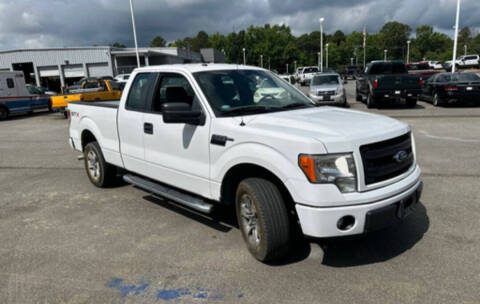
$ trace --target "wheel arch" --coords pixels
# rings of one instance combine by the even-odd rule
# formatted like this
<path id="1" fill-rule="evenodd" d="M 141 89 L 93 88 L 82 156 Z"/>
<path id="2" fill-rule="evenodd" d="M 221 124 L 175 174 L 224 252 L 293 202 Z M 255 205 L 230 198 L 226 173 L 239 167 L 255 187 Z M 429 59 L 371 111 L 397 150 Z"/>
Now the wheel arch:
<path id="1" fill-rule="evenodd" d="M 88 129 L 86 129 L 82 131 L 81 136 L 81 143 L 82 151 L 84 151 L 86 145 L 92 142 L 98 142 L 98 141 L 94 134 Z"/>
<path id="2" fill-rule="evenodd" d="M 285 201 L 286 206 L 289 211 L 295 211 L 294 205 L 294 201 L 290 192 L 284 182 L 274 173 L 270 170 L 260 165 L 252 163 L 241 163 L 235 165 L 228 170 L 224 176 L 221 183 L 220 196 L 221 202 L 225 204 L 233 205 L 235 201 L 236 190 L 241 181 L 250 177 L 259 177 L 270 181 L 277 186 Z"/>

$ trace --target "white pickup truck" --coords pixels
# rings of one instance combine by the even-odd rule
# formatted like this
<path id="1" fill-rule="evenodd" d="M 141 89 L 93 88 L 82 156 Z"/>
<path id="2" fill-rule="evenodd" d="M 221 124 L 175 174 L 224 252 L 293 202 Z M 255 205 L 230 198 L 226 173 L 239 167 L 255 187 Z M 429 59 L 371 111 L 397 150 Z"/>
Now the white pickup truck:
<path id="1" fill-rule="evenodd" d="M 287 255 L 294 225 L 299 225 L 304 235 L 315 238 L 335 237 L 361 234 L 383 228 L 403 219 L 414 210 L 419 201 L 422 189 L 421 173 L 416 161 L 414 138 L 409 125 L 387 117 L 361 112 L 330 107 L 318 107 L 300 91 L 269 71 L 254 67 L 212 64 L 190 64 L 154 66 L 136 69 L 128 81 L 120 102 L 70 103 L 68 107 L 70 119 L 70 145 L 76 150 L 83 153 L 87 175 L 95 186 L 104 187 L 114 182 L 120 176 L 127 182 L 200 212 L 210 213 L 217 204 L 230 205 L 235 208 L 239 227 L 249 250 L 256 259 L 264 262 Z M 268 81 L 276 86 L 281 93 L 269 94 L 259 89 L 260 81 Z"/>

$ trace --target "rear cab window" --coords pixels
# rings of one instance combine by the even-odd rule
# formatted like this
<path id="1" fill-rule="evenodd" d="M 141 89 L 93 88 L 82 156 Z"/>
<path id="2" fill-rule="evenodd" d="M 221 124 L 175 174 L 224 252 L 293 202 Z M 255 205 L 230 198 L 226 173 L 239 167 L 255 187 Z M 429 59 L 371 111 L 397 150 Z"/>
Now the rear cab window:
<path id="1" fill-rule="evenodd" d="M 14 82 L 15 81 L 11 78 L 7 78 L 6 81 L 8 89 L 9 88 L 13 88 L 15 87 Z"/>

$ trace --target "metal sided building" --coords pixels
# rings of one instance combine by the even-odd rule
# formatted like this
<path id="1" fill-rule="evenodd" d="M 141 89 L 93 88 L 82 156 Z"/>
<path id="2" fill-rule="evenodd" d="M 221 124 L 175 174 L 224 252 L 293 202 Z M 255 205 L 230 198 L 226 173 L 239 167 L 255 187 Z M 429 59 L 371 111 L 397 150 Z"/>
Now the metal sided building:
<path id="1" fill-rule="evenodd" d="M 97 47 L 71 47 L 67 48 L 27 49 L 0 51 L 0 71 L 23 71 L 27 83 L 35 84 L 59 92 L 61 87 L 65 87 L 84 77 L 92 77 L 113 76 L 124 73 L 130 73 L 137 65 L 135 49 L 129 48 Z M 199 62 L 203 61 L 201 54 L 196 52 L 175 48 L 139 48 L 141 66 L 180 63 Z"/>

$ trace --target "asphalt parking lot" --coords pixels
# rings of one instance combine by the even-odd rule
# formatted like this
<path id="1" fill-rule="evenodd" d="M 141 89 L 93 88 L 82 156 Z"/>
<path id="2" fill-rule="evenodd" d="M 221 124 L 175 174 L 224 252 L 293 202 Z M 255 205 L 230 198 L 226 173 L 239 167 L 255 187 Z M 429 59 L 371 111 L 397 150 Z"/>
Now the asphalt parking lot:
<path id="1" fill-rule="evenodd" d="M 81 162 L 67 144 L 67 122 L 62 115 L 39 113 L 29 116 L 19 116 L 0 123 L 0 302 L 7 303 L 332 303 L 480 303 L 480 235 L 478 226 L 480 222 L 480 107 L 459 107 L 435 108 L 421 101 L 415 109 L 391 108 L 372 111 L 398 118 L 413 126 L 425 186 L 420 209 L 403 223 L 390 229 L 354 239 L 314 241 L 298 240 L 291 258 L 274 265 L 262 265 L 249 255 L 233 217 L 227 210 L 221 210 L 212 217 L 206 217 L 168 203 L 131 186 L 126 185 L 104 190 L 96 188 L 88 181 Z M 353 99 L 354 85 L 351 81 L 347 86 L 350 108 L 365 111 L 367 107 Z"/>

